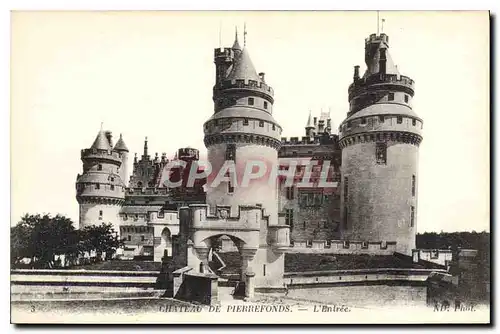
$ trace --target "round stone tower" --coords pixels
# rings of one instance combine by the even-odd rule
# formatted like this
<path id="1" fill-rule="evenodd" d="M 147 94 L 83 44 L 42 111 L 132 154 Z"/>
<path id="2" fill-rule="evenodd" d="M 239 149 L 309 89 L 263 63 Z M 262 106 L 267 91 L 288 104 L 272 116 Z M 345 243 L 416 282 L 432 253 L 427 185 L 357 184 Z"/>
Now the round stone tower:
<path id="1" fill-rule="evenodd" d="M 219 205 L 226 205 L 231 207 L 231 212 L 237 215 L 238 206 L 261 204 L 270 220 L 270 224 L 277 224 L 277 188 L 275 180 L 270 180 L 271 170 L 278 165 L 278 158 L 277 153 L 280 146 L 281 128 L 272 115 L 274 101 L 272 88 L 266 84 L 264 72 L 257 74 L 249 55 L 247 48 L 241 48 L 236 38 L 233 48 L 215 49 L 214 61 L 216 66 L 216 82 L 213 90 L 214 114 L 204 125 L 204 141 L 208 151 L 208 159 L 212 167 L 212 173 L 208 179 L 207 194 L 207 204 L 212 207 Z M 217 183 L 215 179 L 218 172 L 225 169 L 224 164 L 234 162 L 235 174 L 230 169 L 228 175 L 235 175 L 236 179 Z M 266 168 L 263 176 L 252 180 L 244 180 L 245 168 L 257 174 L 258 168 L 264 172 L 264 168 L 250 165 L 251 161 L 264 164 Z"/>
<path id="2" fill-rule="evenodd" d="M 365 52 L 366 72 L 360 77 L 359 66 L 355 66 L 353 81 L 348 90 L 350 107 L 346 118 L 339 127 L 339 136 L 342 152 L 341 183 L 341 210 L 342 232 L 344 240 L 381 241 L 397 241 L 396 247 L 399 252 L 410 254 L 415 245 L 416 231 L 418 167 L 419 146 L 422 139 L 422 121 L 412 109 L 412 99 L 414 95 L 414 81 L 408 77 L 400 75 L 389 54 L 389 37 L 383 33 L 379 35 L 372 34 L 365 41 Z"/>
<path id="3" fill-rule="evenodd" d="M 119 224 L 119 210 L 124 202 L 125 194 L 124 190 L 125 186 L 119 174 L 119 169 L 122 164 L 122 154 L 112 149 L 111 131 L 106 132 L 101 130 L 98 134 L 91 148 L 81 150 L 81 159 L 83 163 L 83 174 L 77 176 L 76 187 L 77 194 L 76 197 L 79 204 L 79 229 L 89 225 L 99 225 L 102 223 L 111 223 L 118 234 L 120 233 Z"/>

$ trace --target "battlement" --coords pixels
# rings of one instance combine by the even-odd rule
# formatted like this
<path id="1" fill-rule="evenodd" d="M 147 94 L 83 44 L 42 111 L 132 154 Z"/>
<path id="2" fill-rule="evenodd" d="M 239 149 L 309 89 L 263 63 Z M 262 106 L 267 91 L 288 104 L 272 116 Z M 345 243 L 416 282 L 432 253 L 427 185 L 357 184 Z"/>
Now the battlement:
<path id="1" fill-rule="evenodd" d="M 269 86 L 265 83 L 260 81 L 250 80 L 237 79 L 235 80 L 224 80 L 219 84 L 214 87 L 214 93 L 220 90 L 235 89 L 247 89 L 259 91 L 264 93 L 272 97 L 274 94 L 274 90 Z"/>
<path id="2" fill-rule="evenodd" d="M 214 59 L 216 59 L 227 58 L 224 60 L 231 61 L 234 57 L 234 50 L 231 49 L 233 48 L 226 47 L 224 48 L 215 48 L 214 51 Z"/>
<path id="3" fill-rule="evenodd" d="M 372 43 L 378 43 L 383 42 L 387 44 L 389 43 L 389 36 L 384 33 L 382 33 L 379 35 L 378 35 L 374 33 L 369 36 L 369 37 L 365 39 L 365 45 L 368 45 Z"/>
<path id="4" fill-rule="evenodd" d="M 169 189 L 165 187 L 160 188 L 150 187 L 132 187 L 130 188 L 126 188 L 126 190 L 127 194 L 134 195 L 142 195 L 146 196 L 157 195 L 169 195 Z"/>
<path id="5" fill-rule="evenodd" d="M 193 223 L 194 225 L 201 223 L 205 224 L 208 222 L 218 222 L 222 220 L 228 224 L 231 222 L 239 223 L 245 221 L 249 225 L 255 225 L 256 227 L 260 226 L 260 220 L 268 220 L 268 216 L 266 214 L 264 209 L 259 205 L 239 205 L 237 214 L 231 211 L 231 206 L 223 205 L 210 206 L 207 204 L 191 204 L 187 207 L 192 211 Z"/>
<path id="6" fill-rule="evenodd" d="M 122 162 L 120 153 L 111 150 L 107 151 L 94 149 L 82 149 L 81 152 L 81 159 L 87 159 L 106 160 L 111 161 L 118 164 L 121 164 Z"/>
<path id="7" fill-rule="evenodd" d="M 292 242 L 289 252 L 298 253 L 320 253 L 343 254 L 362 254 L 385 255 L 393 254 L 396 250 L 397 241 L 371 241 L 349 240 L 297 240 Z"/>
<path id="8" fill-rule="evenodd" d="M 325 135 L 317 135 L 313 137 L 303 136 L 299 139 L 299 137 L 281 137 L 282 146 L 306 145 L 312 145 L 331 144 L 338 140 L 338 135 L 334 134 L 329 134 Z"/>
<path id="9" fill-rule="evenodd" d="M 406 76 L 393 74 L 384 74 L 379 73 L 371 75 L 365 78 L 360 78 L 356 80 L 350 85 L 348 90 L 349 96 L 349 101 L 356 96 L 366 92 L 368 85 L 372 89 L 379 85 L 382 86 L 389 85 L 394 86 L 390 88 L 397 90 L 397 86 L 408 92 L 412 97 L 414 94 L 414 80 Z"/>

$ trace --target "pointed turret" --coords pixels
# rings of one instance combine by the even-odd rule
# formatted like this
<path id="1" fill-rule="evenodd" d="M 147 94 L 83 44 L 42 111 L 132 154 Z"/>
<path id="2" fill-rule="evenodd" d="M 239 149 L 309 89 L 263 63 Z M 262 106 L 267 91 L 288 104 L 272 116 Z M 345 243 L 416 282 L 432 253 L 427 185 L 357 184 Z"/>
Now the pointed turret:
<path id="1" fill-rule="evenodd" d="M 148 140 L 146 136 L 145 138 L 144 147 L 143 156 L 146 157 L 148 156 Z"/>
<path id="2" fill-rule="evenodd" d="M 91 149 L 104 150 L 111 150 L 111 147 L 109 143 L 109 139 L 108 139 L 105 131 L 101 130 L 100 130 L 94 142 L 91 147 Z"/>
<path id="3" fill-rule="evenodd" d="M 129 150 L 124 141 L 122 137 L 122 134 L 120 134 L 119 140 L 117 142 L 114 148 L 115 151 L 122 151 L 129 152 Z"/>
<path id="4" fill-rule="evenodd" d="M 257 73 L 248 53 L 247 48 L 244 48 L 239 56 L 240 57 L 235 58 L 235 63 L 232 69 L 227 78 L 229 80 L 243 80 L 247 81 L 250 80 L 261 81 L 259 76 Z"/>
<path id="5" fill-rule="evenodd" d="M 305 128 L 306 130 L 306 136 L 310 137 L 314 136 L 314 132 L 315 126 L 313 122 L 312 112 L 310 111 L 307 123 Z"/>
<path id="6" fill-rule="evenodd" d="M 237 26 L 235 29 L 235 40 L 233 45 L 232 48 L 235 52 L 238 51 L 242 51 L 242 49 L 239 43 L 238 39 L 238 35 Z"/>

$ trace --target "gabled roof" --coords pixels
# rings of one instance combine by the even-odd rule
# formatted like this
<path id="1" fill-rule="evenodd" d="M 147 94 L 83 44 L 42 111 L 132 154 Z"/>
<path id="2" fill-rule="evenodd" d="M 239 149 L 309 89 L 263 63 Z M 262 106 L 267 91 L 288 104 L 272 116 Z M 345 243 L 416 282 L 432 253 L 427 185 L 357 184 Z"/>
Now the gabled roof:
<path id="1" fill-rule="evenodd" d="M 111 150 L 111 146 L 110 146 L 108 138 L 106 136 L 106 132 L 102 130 L 100 130 L 93 144 L 92 143 L 91 149 L 106 150 Z"/>

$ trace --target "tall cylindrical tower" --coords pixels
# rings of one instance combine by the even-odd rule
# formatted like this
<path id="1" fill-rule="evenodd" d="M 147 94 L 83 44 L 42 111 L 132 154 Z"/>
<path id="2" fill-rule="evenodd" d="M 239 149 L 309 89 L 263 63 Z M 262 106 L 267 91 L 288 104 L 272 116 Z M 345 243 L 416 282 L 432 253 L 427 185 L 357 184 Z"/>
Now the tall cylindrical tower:
<path id="1" fill-rule="evenodd" d="M 214 114 L 204 125 L 204 141 L 208 151 L 208 159 L 212 166 L 212 172 L 207 183 L 207 202 L 210 206 L 221 205 L 230 205 L 232 213 L 237 214 L 238 205 L 250 205 L 261 204 L 270 218 L 270 224 L 277 224 L 277 193 L 275 180 L 270 180 L 269 176 L 272 169 L 276 168 L 278 159 L 277 153 L 280 146 L 281 128 L 272 115 L 274 101 L 272 88 L 265 83 L 265 77 L 264 73 L 257 74 L 249 55 L 246 47 L 242 49 L 236 40 L 232 48 L 215 49 L 214 61 L 216 65 L 216 82 L 213 90 Z M 225 182 L 215 185 L 214 179 L 226 161 L 235 161 L 237 183 Z M 250 161 L 262 162 L 266 167 L 266 171 L 263 176 L 249 182 L 247 187 L 242 183 L 245 171 Z M 255 174 L 259 167 L 252 167 Z"/>
<path id="2" fill-rule="evenodd" d="M 77 192 L 76 197 L 79 204 L 79 229 L 89 225 L 99 225 L 102 223 L 111 223 L 115 231 L 119 234 L 119 211 L 124 201 L 125 195 L 125 186 L 120 176 L 118 171 L 122 163 L 122 159 L 119 152 L 112 150 L 111 136 L 109 132 L 100 131 L 90 149 L 83 149 L 81 152 L 81 157 L 83 164 L 83 174 L 77 176 L 76 187 Z"/>
<path id="3" fill-rule="evenodd" d="M 423 122 L 412 109 L 412 99 L 414 95 L 414 81 L 408 77 L 400 75 L 389 54 L 389 36 L 372 34 L 365 41 L 365 59 L 367 70 L 362 78 L 359 74 L 359 65 L 354 68 L 354 82 L 348 87 L 350 108 L 346 118 L 339 127 L 339 138 L 342 151 L 341 184 L 341 209 L 342 233 L 344 239 L 368 241 L 397 241 L 397 251 L 408 254 L 415 248 L 418 181 L 418 154 Z"/>

